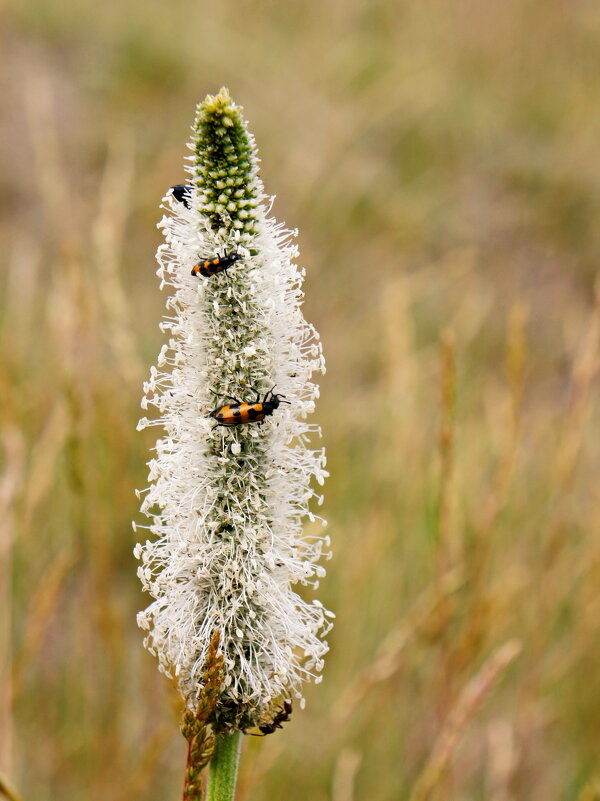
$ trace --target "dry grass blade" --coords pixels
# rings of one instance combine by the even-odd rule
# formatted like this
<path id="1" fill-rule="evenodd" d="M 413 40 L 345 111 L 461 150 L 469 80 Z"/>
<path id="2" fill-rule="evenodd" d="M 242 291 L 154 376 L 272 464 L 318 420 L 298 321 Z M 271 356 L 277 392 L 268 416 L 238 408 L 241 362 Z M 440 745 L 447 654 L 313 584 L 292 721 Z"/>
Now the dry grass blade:
<path id="1" fill-rule="evenodd" d="M 438 586 L 431 585 L 423 592 L 405 618 L 385 637 L 373 661 L 365 667 L 345 689 L 336 701 L 333 711 L 334 726 L 342 729 L 345 722 L 350 719 L 353 713 L 370 690 L 377 684 L 391 677 L 400 669 L 402 662 L 402 655 L 406 647 L 410 643 L 419 627 L 426 623 L 439 609 L 447 598 L 457 590 L 463 580 L 455 570 L 445 575 Z"/>
<path id="2" fill-rule="evenodd" d="M 509 801 L 512 797 L 510 785 L 518 764 L 518 750 L 515 740 L 514 726 L 507 720 L 500 719 L 491 722 L 488 728 L 488 751 L 486 785 L 486 794 L 490 801 Z"/>
<path id="3" fill-rule="evenodd" d="M 356 775 L 359 769 L 362 759 L 362 753 L 357 750 L 349 748 L 344 748 L 340 753 L 336 762 L 333 779 L 332 796 L 332 801 L 353 801 L 354 795 L 354 786 Z"/>
<path id="4" fill-rule="evenodd" d="M 455 337 L 452 330 L 447 330 L 443 336 L 440 347 L 441 377 L 441 422 L 438 440 L 440 467 L 438 522 L 439 547 L 438 552 L 438 575 L 443 576 L 455 561 L 457 545 L 452 538 L 452 482 L 453 484 L 456 392 L 456 352 Z"/>
<path id="5" fill-rule="evenodd" d="M 528 309 L 518 301 L 510 309 L 508 323 L 505 363 L 505 372 L 509 390 L 509 419 L 503 439 L 503 446 L 495 476 L 489 494 L 484 503 L 478 527 L 482 534 L 488 535 L 495 525 L 501 512 L 508 500 L 517 462 L 520 443 L 519 439 L 525 389 L 525 376 L 528 356 L 527 335 Z"/>
<path id="6" fill-rule="evenodd" d="M 61 593 L 70 571 L 77 560 L 73 554 L 67 553 L 58 557 L 55 562 L 48 570 L 33 597 L 25 626 L 24 641 L 20 652 L 15 659 L 13 671 L 13 693 L 14 697 L 18 696 L 24 679 L 27 666 L 33 662 L 41 647 L 51 619 L 55 613 L 60 600 Z"/>
<path id="7" fill-rule="evenodd" d="M 598 373 L 600 340 L 600 280 L 595 287 L 595 302 L 588 328 L 574 360 L 571 377 L 570 400 L 563 441 L 557 455 L 557 484 L 568 490 L 573 482 L 578 459 L 585 433 L 586 425 L 591 409 L 591 398 L 593 383 Z"/>
<path id="8" fill-rule="evenodd" d="M 467 726 L 491 694 L 505 670 L 521 651 L 521 644 L 516 640 L 510 640 L 504 644 L 495 652 L 461 692 L 455 705 L 449 714 L 443 729 L 434 745 L 430 756 L 414 787 L 409 801 L 426 801 L 438 785 L 464 733 Z"/>
<path id="9" fill-rule="evenodd" d="M 141 744 L 138 760 L 132 765 L 124 786 L 116 796 L 114 801 L 131 801 L 131 799 L 145 797 L 148 788 L 156 779 L 158 770 L 163 769 L 161 763 L 169 743 L 172 738 L 172 728 L 164 723 L 148 736 L 146 742 Z"/>
<path id="10" fill-rule="evenodd" d="M 23 799 L 9 783 L 7 779 L 0 773 L 0 795 L 4 797 L 10 801 L 23 801 Z"/>
<path id="11" fill-rule="evenodd" d="M 100 193 L 100 207 L 92 228 L 93 252 L 99 291 L 108 321 L 107 329 L 109 340 L 115 354 L 118 366 L 127 381 L 137 382 L 142 372 L 132 325 L 133 317 L 130 300 L 124 288 L 120 272 L 128 217 L 130 210 L 130 196 L 134 178 L 134 145 L 130 138 L 124 137 L 109 141 L 109 150 Z"/>
<path id="12" fill-rule="evenodd" d="M 3 524 L 0 528 L 0 722 L 0 763 L 8 770 L 12 768 L 13 734 L 12 701 L 13 694 L 12 669 L 11 613 L 12 609 L 10 580 L 12 560 L 12 550 L 16 527 L 14 509 L 21 489 L 24 467 L 24 445 L 23 438 L 18 430 L 11 428 L 3 432 L 3 439 L 5 468 L 0 483 L 0 503 L 4 516 Z"/>
<path id="13" fill-rule="evenodd" d="M 577 797 L 577 801 L 600 801 L 600 784 L 597 780 L 593 780 L 586 784 Z"/>
<path id="14" fill-rule="evenodd" d="M 56 464 L 65 446 L 72 425 L 72 421 L 69 416 L 69 410 L 63 398 L 59 397 L 48 411 L 47 418 L 35 444 L 32 449 L 26 484 L 24 488 L 23 511 L 23 530 L 28 531 L 32 524 L 36 511 L 46 500 L 53 487 L 56 474 Z"/>

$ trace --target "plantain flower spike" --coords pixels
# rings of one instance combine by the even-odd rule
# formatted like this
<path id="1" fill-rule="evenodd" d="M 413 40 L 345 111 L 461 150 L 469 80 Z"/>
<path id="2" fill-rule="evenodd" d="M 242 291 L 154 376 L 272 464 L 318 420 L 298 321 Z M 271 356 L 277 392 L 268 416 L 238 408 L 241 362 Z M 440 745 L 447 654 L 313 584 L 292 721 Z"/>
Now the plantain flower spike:
<path id="1" fill-rule="evenodd" d="M 331 615 L 318 600 L 306 601 L 293 588 L 299 584 L 315 588 L 325 572 L 319 561 L 330 556 L 323 522 L 308 507 L 323 500 L 317 489 L 327 476 L 324 451 L 312 445 L 321 430 L 307 421 L 320 391 L 311 376 L 325 367 L 318 335 L 301 312 L 303 271 L 293 262 L 297 255 L 292 233 L 269 217 L 270 202 L 259 179 L 257 151 L 240 109 L 223 89 L 198 105 L 186 170 L 189 174 L 187 189 L 170 190 L 162 201 L 166 213 L 159 225 L 166 240 L 157 251 L 161 287 L 168 286 L 167 313 L 160 326 L 168 337 L 144 387 L 142 407 L 156 410 L 137 427 L 156 425 L 164 429 L 149 465 L 149 488 L 140 492 L 142 510 L 149 518 L 150 538 L 134 548 L 143 587 L 155 599 L 137 616 L 147 649 L 158 658 L 159 669 L 176 680 L 188 710 L 195 710 L 202 697 L 206 660 L 211 638 L 218 632 L 223 660 L 223 680 L 210 723 L 217 734 L 272 724 L 284 705 L 297 698 L 303 706 L 302 685 L 306 680 L 320 681 Z M 274 389 L 284 400 L 264 421 L 223 427 L 207 414 L 233 397 L 248 403 Z M 238 254 L 227 269 L 208 277 L 191 273 L 201 261 Z M 304 531 L 306 517 L 312 524 Z"/>

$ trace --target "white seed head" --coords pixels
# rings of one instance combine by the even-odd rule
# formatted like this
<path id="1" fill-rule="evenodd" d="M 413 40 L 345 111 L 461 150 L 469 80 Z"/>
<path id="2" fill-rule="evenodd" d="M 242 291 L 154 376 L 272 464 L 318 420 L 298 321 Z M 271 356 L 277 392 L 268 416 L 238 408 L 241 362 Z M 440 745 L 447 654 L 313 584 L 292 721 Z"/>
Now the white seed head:
<path id="1" fill-rule="evenodd" d="M 302 271 L 292 262 L 297 251 L 289 232 L 268 217 L 268 203 L 257 173 L 256 149 L 238 108 L 223 91 L 200 105 L 190 146 L 195 155 L 187 168 L 194 186 L 185 205 L 168 193 L 163 202 L 166 213 L 159 225 L 166 239 L 157 252 L 160 282 L 171 290 L 161 327 L 169 336 L 145 386 L 144 406 L 156 409 L 154 416 L 140 420 L 138 428 L 157 424 L 164 430 L 149 465 L 149 487 L 143 496 L 142 511 L 149 517 L 152 539 L 136 546 L 142 584 L 155 600 L 138 617 L 139 626 L 147 631 L 146 648 L 157 655 L 162 672 L 175 677 L 189 708 L 197 704 L 209 641 L 215 630 L 219 629 L 226 674 L 220 704 L 223 710 L 234 710 L 226 725 L 257 723 L 278 698 L 301 697 L 301 685 L 308 679 L 317 680 L 328 647 L 321 637 L 332 626 L 322 604 L 305 602 L 292 588 L 296 584 L 315 586 L 325 571 L 316 563 L 327 554 L 328 538 L 302 529 L 312 499 L 322 502 L 311 483 L 322 484 L 326 476 L 324 451 L 310 445 L 321 433 L 304 419 L 319 395 L 311 375 L 323 369 L 323 358 L 316 332 L 302 317 Z M 264 422 L 229 427 L 217 426 L 207 413 L 232 397 L 251 402 L 273 388 L 285 399 Z M 232 251 L 242 256 L 232 267 L 207 279 L 190 273 L 197 262 Z"/>

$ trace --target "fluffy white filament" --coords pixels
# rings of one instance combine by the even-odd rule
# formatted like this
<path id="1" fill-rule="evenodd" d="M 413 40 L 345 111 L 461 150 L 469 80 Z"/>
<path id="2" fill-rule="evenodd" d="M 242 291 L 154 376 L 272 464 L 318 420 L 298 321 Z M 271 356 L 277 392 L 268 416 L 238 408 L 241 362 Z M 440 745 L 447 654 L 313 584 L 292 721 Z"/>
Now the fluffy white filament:
<path id="1" fill-rule="evenodd" d="M 202 185 L 191 193 L 187 207 L 168 193 L 163 202 L 167 213 L 160 223 L 166 240 L 157 253 L 161 286 L 170 287 L 166 314 L 160 327 L 169 337 L 144 388 L 143 408 L 155 407 L 153 419 L 143 418 L 138 426 L 158 425 L 165 429 L 149 467 L 149 487 L 143 491 L 142 511 L 150 518 L 150 538 L 135 548 L 142 584 L 155 600 L 137 618 L 146 633 L 145 646 L 158 657 L 160 670 L 176 678 L 189 708 L 196 703 L 210 637 L 218 628 L 225 660 L 224 704 L 244 710 L 243 719 L 260 720 L 269 706 L 282 697 L 302 698 L 301 685 L 307 679 L 318 680 L 327 646 L 321 637 L 329 628 L 328 614 L 318 601 L 307 602 L 292 589 L 294 584 L 316 586 L 324 571 L 317 563 L 328 554 L 329 540 L 321 531 L 323 522 L 309 510 L 309 502 L 322 502 L 317 490 L 326 476 L 324 452 L 309 444 L 321 432 L 305 419 L 313 409 L 319 390 L 310 377 L 325 368 L 318 335 L 301 313 L 303 272 L 294 263 L 297 252 L 290 233 L 268 218 L 267 202 L 257 176 L 252 176 L 258 204 L 252 209 L 253 229 L 249 234 L 232 224 L 214 231 L 203 209 Z M 248 401 L 274 387 L 291 405 L 281 404 L 262 426 L 256 423 L 227 428 L 218 426 L 206 414 L 232 395 Z M 200 260 L 236 250 L 243 258 L 228 270 L 208 279 L 191 275 L 191 268 Z M 198 167 L 187 168 L 197 182 Z M 315 525 L 302 529 L 306 517 Z"/>

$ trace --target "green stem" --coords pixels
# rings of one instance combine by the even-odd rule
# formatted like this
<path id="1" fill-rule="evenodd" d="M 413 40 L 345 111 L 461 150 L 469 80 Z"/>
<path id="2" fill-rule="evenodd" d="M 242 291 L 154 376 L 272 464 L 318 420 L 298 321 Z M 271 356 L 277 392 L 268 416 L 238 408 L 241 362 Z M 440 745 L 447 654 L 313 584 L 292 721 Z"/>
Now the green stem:
<path id="1" fill-rule="evenodd" d="M 209 773 L 207 797 L 206 801 L 233 801 L 234 798 L 241 742 L 240 731 L 230 735 L 217 735 L 214 754 L 209 767 Z"/>

